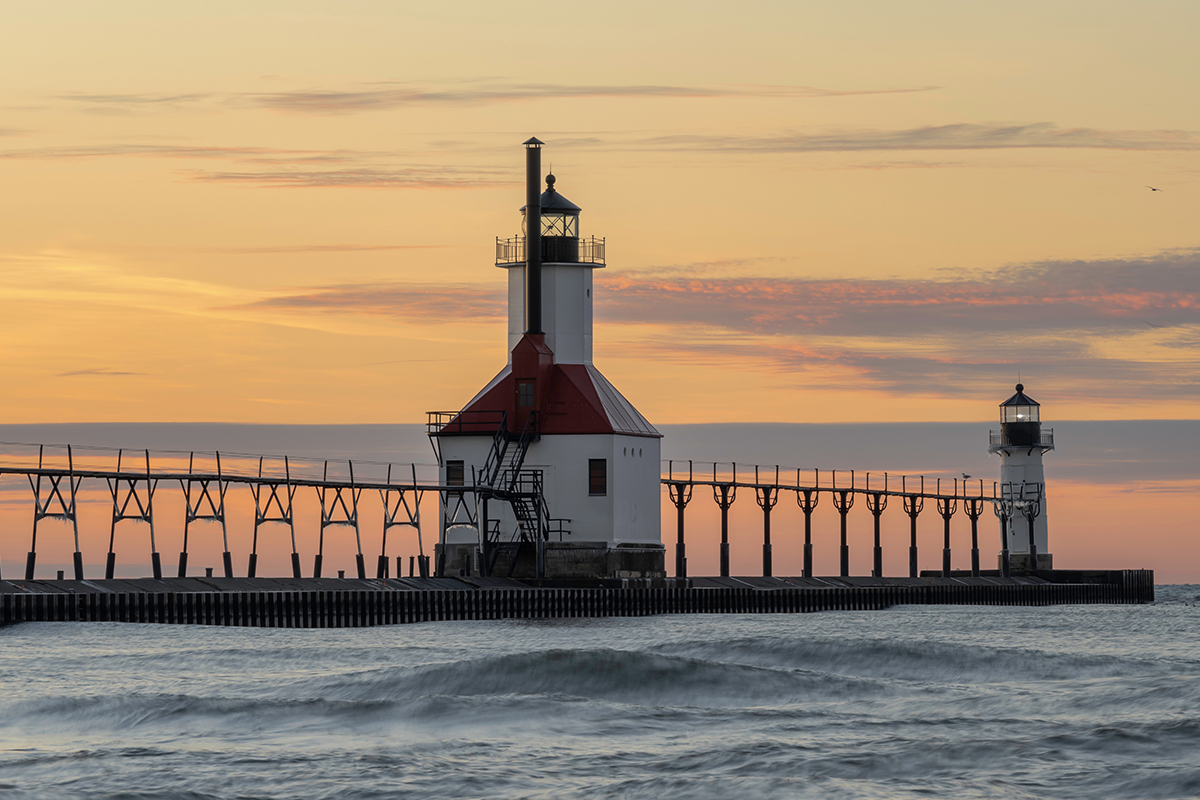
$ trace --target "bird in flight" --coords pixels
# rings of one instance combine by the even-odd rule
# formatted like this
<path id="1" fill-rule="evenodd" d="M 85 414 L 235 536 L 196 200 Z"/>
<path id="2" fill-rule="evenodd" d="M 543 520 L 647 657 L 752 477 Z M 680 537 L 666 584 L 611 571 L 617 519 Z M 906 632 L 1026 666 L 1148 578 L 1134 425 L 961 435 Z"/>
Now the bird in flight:
<path id="1" fill-rule="evenodd" d="M 1146 185 L 1146 188 L 1149 188 L 1152 192 L 1156 192 L 1163 191 L 1160 189 L 1152 186 Z"/>

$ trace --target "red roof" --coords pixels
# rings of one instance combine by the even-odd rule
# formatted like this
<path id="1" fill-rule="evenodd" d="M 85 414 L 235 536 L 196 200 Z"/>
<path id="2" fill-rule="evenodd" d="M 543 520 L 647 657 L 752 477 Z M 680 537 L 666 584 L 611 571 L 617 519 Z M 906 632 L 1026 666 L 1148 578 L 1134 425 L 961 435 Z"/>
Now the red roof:
<path id="1" fill-rule="evenodd" d="M 466 433 L 474 428 L 472 420 L 479 420 L 480 433 L 486 433 L 484 420 L 493 420 L 490 425 L 492 432 L 501 412 L 507 412 L 510 429 L 517 433 L 523 428 L 529 408 L 517 408 L 518 382 L 532 382 L 536 406 L 540 411 L 540 431 L 542 435 L 581 434 L 616 434 L 662 438 L 660 434 L 596 368 L 589 364 L 555 364 L 553 354 L 544 344 L 544 336 L 526 334 L 514 349 L 512 364 L 506 367 L 460 412 L 461 422 L 455 426 Z"/>

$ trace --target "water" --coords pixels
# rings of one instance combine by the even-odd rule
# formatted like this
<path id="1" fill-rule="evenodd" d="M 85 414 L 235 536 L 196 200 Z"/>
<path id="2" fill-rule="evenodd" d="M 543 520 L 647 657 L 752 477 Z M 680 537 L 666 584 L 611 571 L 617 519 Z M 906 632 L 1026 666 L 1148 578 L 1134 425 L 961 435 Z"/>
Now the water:
<path id="1" fill-rule="evenodd" d="M 766 616 L 668 616 L 634 619 L 461 622 L 344 630 L 281 630 L 42 622 L 0 629 L 0 798 L 784 798 L 822 797 L 1171 798 L 1200 796 L 1200 586 L 1161 587 L 1156 605 L 1029 608 L 900 607 L 885 611 Z"/>

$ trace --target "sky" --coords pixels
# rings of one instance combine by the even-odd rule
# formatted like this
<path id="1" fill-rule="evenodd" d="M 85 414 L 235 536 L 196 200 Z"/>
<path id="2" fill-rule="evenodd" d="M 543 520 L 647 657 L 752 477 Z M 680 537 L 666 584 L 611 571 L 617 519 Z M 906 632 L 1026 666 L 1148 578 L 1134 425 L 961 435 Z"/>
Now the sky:
<path id="1" fill-rule="evenodd" d="M 1190 1 L 970 4 L 950 2 L 616 2 L 519 8 L 487 2 L 67 2 L 6 9 L 0 84 L 0 425 L 85 423 L 419 424 L 427 411 L 459 408 L 505 363 L 505 273 L 493 266 L 493 240 L 519 232 L 525 138 L 539 136 L 562 193 L 583 208 L 582 233 L 606 238 L 608 261 L 595 283 L 595 363 L 653 423 L 663 426 L 763 423 L 987 423 L 1020 379 L 1053 421 L 1171 420 L 1175 433 L 1148 442 L 1191 441 L 1200 412 L 1200 80 L 1200 5 Z M 1115 542 L 1144 514 L 1162 514 L 1156 559 L 1167 565 L 1194 533 L 1198 474 L 1186 457 L 1166 476 L 1132 466 L 1125 485 L 1150 491 L 1105 520 L 1112 484 L 1074 472 L 1079 552 L 1097 524 Z M 857 466 L 927 471 L 877 435 Z M 686 457 L 727 459 L 736 439 L 717 438 L 668 451 Z M 762 435 L 746 460 L 796 463 Z M 1087 451 L 1098 469 L 1108 463 L 1100 434 Z"/>
<path id="2" fill-rule="evenodd" d="M 519 231 L 524 138 L 540 136 L 562 193 L 583 207 L 583 234 L 606 237 L 610 263 L 596 278 L 596 363 L 653 421 L 663 423 L 989 420 L 1019 376 L 1058 419 L 1197 418 L 1200 271 L 1200 52 L 1193 46 L 1200 10 L 1194 2 L 961 4 L 957 3 L 615 3 L 561 6 L 530 15 L 499 3 L 63 3 L 10 9 L 0 77 L 0 419 L 18 423 L 79 421 L 418 422 L 427 410 L 460 407 L 504 362 L 504 273 L 492 267 L 492 239 Z"/>

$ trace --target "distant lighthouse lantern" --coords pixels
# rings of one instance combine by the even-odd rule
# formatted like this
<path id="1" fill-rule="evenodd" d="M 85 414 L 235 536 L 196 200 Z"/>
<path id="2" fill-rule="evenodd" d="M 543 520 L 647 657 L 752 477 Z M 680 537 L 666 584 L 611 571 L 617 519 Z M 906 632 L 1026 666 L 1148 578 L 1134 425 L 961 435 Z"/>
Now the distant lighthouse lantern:
<path id="1" fill-rule="evenodd" d="M 1001 422 L 1005 423 L 1014 422 L 1039 422 L 1039 404 L 1024 394 L 1024 388 L 1023 384 L 1016 384 L 1016 393 L 1001 405 L 1002 414 Z"/>
<path id="2" fill-rule="evenodd" d="M 1037 446 L 1041 445 L 1040 404 L 1026 395 L 1022 384 L 1016 384 L 1016 393 L 1000 405 L 1001 415 L 1001 444 L 1016 446 Z"/>

